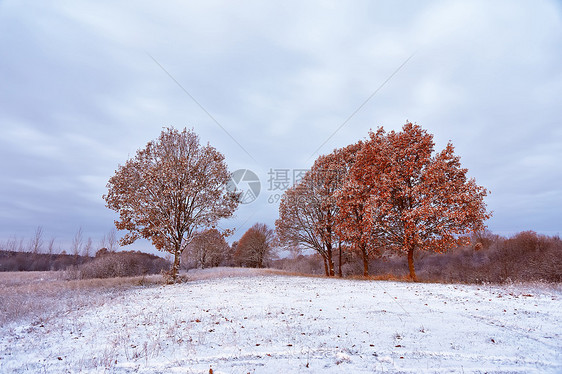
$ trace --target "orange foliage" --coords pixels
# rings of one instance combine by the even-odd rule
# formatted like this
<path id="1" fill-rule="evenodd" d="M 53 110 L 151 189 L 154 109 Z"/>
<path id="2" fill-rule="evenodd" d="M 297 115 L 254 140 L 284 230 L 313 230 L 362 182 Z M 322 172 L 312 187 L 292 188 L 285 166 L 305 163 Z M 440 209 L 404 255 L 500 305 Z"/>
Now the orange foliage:
<path id="1" fill-rule="evenodd" d="M 148 143 L 145 148 L 138 151 L 135 156 L 119 167 L 107 184 L 108 192 L 104 197 L 108 207 L 119 213 L 119 220 L 115 222 L 117 229 L 129 231 L 121 240 L 122 245 L 132 244 L 138 238 L 150 239 L 158 250 L 166 251 L 174 255 L 174 262 L 171 273 L 174 282 L 179 268 L 180 256 L 197 231 L 215 225 L 219 219 L 231 216 L 238 204 L 238 196 L 227 191 L 226 187 L 230 177 L 223 155 L 210 145 L 201 146 L 197 135 L 193 131 L 184 129 L 181 133 L 172 127 L 163 130 L 159 138 Z"/>
<path id="2" fill-rule="evenodd" d="M 249 267 L 262 268 L 265 266 L 271 254 L 274 243 L 274 231 L 265 224 L 261 223 L 256 223 L 251 228 L 246 231 L 237 244 L 234 254 L 234 259 L 237 264 Z"/>
<path id="3" fill-rule="evenodd" d="M 358 245 L 367 245 L 370 249 L 385 248 L 407 252 L 411 279 L 416 279 L 413 261 L 414 250 L 428 250 L 441 251 L 462 243 L 466 234 L 484 229 L 483 222 L 491 216 L 483 200 L 488 191 L 466 176 L 467 170 L 461 167 L 460 158 L 454 154 L 454 147 L 449 143 L 443 151 L 434 154 L 433 136 L 417 125 L 406 123 L 401 132 L 386 133 L 382 128 L 370 133 L 370 137 L 359 153 L 343 189 L 338 195 L 339 217 L 339 229 L 348 240 L 352 240 Z"/>
<path id="4" fill-rule="evenodd" d="M 298 184 L 286 191 L 282 198 L 279 209 L 280 217 L 276 222 L 277 233 L 281 241 L 288 246 L 294 246 L 303 245 L 314 250 L 322 256 L 325 266 L 326 275 L 333 276 L 335 272 L 333 258 L 333 251 L 337 248 L 341 249 L 342 241 L 335 231 L 335 217 L 339 208 L 336 199 L 336 192 L 341 189 L 357 153 L 361 146 L 361 142 L 336 150 L 327 155 L 320 156 Z"/>

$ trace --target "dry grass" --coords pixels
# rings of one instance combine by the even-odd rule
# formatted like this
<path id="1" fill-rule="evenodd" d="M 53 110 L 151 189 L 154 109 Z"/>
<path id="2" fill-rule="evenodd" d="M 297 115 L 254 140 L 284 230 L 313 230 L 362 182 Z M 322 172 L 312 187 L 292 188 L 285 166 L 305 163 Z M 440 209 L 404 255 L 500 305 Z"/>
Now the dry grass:
<path id="1" fill-rule="evenodd" d="M 364 280 L 390 281 L 399 282 L 412 282 L 411 278 L 407 275 L 398 275 L 387 273 L 389 274 L 382 274 L 365 276 L 353 275 L 345 278 L 345 279 Z"/>
<path id="2" fill-rule="evenodd" d="M 166 284 L 163 275 L 154 275 L 130 277 L 84 279 L 80 279 L 70 272 L 0 272 L 0 325 L 23 320 L 30 320 L 38 323 L 57 315 L 62 315 L 74 310 L 88 306 L 101 305 L 111 298 L 117 297 L 133 287 L 160 286 Z M 180 281 L 194 281 L 230 277 L 247 277 L 263 275 L 280 275 L 286 272 L 274 269 L 216 268 L 201 270 L 193 270 L 180 276 Z"/>
<path id="3" fill-rule="evenodd" d="M 192 269 L 185 273 L 179 274 L 180 281 L 186 282 L 187 281 L 195 281 L 211 279 L 234 277 L 248 277 L 266 275 L 287 275 L 288 273 L 282 270 L 267 268 L 252 268 L 230 267 L 213 267 L 215 268 L 197 269 Z"/>
<path id="4" fill-rule="evenodd" d="M 0 325 L 25 319 L 30 319 L 34 321 L 40 321 L 89 305 L 96 305 L 104 302 L 108 297 L 112 297 L 132 287 L 158 285 L 164 284 L 162 276 L 158 275 L 121 278 L 74 280 L 68 280 L 66 272 L 1 272 L 0 277 Z"/>

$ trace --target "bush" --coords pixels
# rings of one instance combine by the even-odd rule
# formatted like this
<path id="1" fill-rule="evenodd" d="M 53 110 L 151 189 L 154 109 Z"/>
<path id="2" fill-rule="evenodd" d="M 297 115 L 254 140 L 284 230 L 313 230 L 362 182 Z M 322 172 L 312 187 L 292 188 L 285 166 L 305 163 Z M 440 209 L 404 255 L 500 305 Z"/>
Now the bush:
<path id="1" fill-rule="evenodd" d="M 82 256 L 78 256 L 62 254 L 45 254 L 26 252 L 20 252 L 0 250 L 0 271 L 53 271 L 64 270 L 71 266 L 76 266 L 84 263 L 90 260 L 92 257 Z"/>
<path id="2" fill-rule="evenodd" d="M 419 252 L 415 254 L 416 270 L 419 280 L 426 281 L 452 283 L 480 283 L 484 282 L 501 283 L 513 281 L 531 281 L 562 282 L 562 242 L 558 236 L 550 237 L 538 234 L 532 231 L 526 231 L 517 234 L 510 238 L 506 238 L 486 232 L 473 236 L 471 246 L 454 248 L 445 253 Z M 400 280 L 408 275 L 407 258 L 397 253 L 386 252 L 381 258 L 371 260 L 369 266 L 370 275 L 374 277 L 394 277 Z M 311 256 L 300 256 L 294 259 L 277 260 L 272 267 L 290 271 L 312 274 L 323 274 L 322 261 Z M 342 268 L 344 276 L 362 275 L 362 265 L 359 257 L 351 255 L 343 264 Z"/>
<path id="3" fill-rule="evenodd" d="M 324 269 L 323 260 L 319 255 L 315 254 L 313 255 L 299 255 L 294 258 L 287 258 L 279 259 L 272 261 L 271 266 L 273 268 L 283 270 L 289 272 L 305 274 L 317 275 L 321 275 L 325 273 Z"/>
<path id="4" fill-rule="evenodd" d="M 80 279 L 101 278 L 128 277 L 153 274 L 157 274 L 170 268 L 171 264 L 163 258 L 149 254 L 136 251 L 125 251 L 123 252 L 108 252 L 100 253 L 91 261 L 82 265 L 77 268 L 77 275 Z"/>
<path id="5" fill-rule="evenodd" d="M 512 281 L 535 281 L 562 282 L 562 241 L 557 237 L 549 237 L 537 234 L 531 231 L 526 231 L 517 234 L 508 239 L 497 236 L 488 236 L 481 241 L 476 237 L 472 246 L 455 248 L 444 254 L 422 253 L 416 263 L 420 279 L 424 280 L 450 282 L 476 283 L 487 282 L 500 283 Z"/>

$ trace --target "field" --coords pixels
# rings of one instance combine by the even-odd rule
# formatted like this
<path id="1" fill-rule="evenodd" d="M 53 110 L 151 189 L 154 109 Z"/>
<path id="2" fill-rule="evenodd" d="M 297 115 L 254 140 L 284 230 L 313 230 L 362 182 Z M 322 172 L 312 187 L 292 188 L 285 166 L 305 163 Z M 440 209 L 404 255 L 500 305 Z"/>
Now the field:
<path id="1" fill-rule="evenodd" d="M 368 373 L 377 372 L 400 373 L 436 372 L 519 373 L 562 373 L 562 287 L 547 284 L 479 285 L 454 285 L 334 279 L 291 276 L 274 271 L 235 269 L 215 269 L 189 272 L 187 282 L 170 286 L 160 285 L 155 277 L 113 281 L 67 281 L 46 273 L 0 274 L 2 311 L 0 334 L 0 373 L 21 372 L 210 373 L 284 373 Z"/>

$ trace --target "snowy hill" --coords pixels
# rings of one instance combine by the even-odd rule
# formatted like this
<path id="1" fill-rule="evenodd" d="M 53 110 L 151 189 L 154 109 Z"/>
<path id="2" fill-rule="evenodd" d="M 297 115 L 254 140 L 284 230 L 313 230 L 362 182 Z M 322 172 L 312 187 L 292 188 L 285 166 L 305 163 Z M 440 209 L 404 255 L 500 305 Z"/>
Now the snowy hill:
<path id="1" fill-rule="evenodd" d="M 189 282 L 171 286 L 138 287 L 110 294 L 86 307 L 73 309 L 56 317 L 40 320 L 15 322 L 0 328 L 0 373 L 21 372 L 210 373 L 270 373 L 482 372 L 562 373 L 562 289 L 548 285 L 512 286 L 488 286 L 450 285 L 292 277 L 256 270 L 223 270 L 194 272 Z"/>

